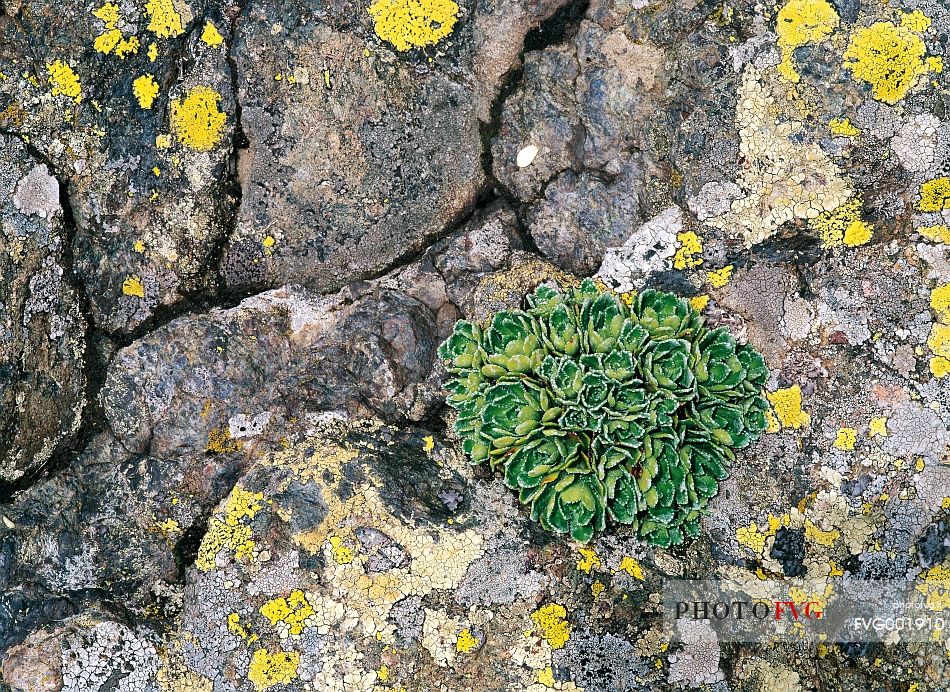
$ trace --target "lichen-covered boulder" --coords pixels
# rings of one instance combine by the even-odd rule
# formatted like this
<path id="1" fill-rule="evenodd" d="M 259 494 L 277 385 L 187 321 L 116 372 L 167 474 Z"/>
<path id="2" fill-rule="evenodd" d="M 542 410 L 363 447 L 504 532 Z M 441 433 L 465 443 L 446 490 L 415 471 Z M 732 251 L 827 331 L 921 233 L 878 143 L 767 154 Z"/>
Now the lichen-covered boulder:
<path id="1" fill-rule="evenodd" d="M 45 164 L 30 155 L 25 144 L 15 137 L 0 134 L 0 285 L 4 286 L 0 298 L 0 488 L 40 469 L 56 452 L 65 448 L 77 434 L 86 402 L 85 342 L 86 321 L 80 310 L 80 296 L 71 273 L 69 242 L 60 201 L 60 186 Z"/>

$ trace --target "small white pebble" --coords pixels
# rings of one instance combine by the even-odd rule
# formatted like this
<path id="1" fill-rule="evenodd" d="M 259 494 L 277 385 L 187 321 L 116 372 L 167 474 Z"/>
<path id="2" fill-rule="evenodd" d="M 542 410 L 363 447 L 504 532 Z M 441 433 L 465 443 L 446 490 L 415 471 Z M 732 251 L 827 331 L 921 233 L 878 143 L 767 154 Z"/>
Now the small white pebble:
<path id="1" fill-rule="evenodd" d="M 528 145 L 518 152 L 516 161 L 519 168 L 524 168 L 531 165 L 538 153 L 538 147 L 534 145 Z"/>
<path id="2" fill-rule="evenodd" d="M 15 528 L 15 524 L 10 518 L 3 514 L 2 518 L 3 524 L 9 529 L 13 529 Z"/>

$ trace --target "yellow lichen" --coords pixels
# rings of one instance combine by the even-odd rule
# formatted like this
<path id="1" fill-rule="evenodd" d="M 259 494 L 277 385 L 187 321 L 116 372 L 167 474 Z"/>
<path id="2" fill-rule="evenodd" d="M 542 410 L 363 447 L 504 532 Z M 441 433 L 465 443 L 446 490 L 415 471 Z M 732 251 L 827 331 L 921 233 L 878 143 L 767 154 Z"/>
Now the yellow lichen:
<path id="1" fill-rule="evenodd" d="M 460 6 L 451 0 L 377 0 L 367 9 L 374 21 L 374 30 L 377 36 L 393 45 L 399 51 L 407 51 L 413 48 L 421 48 L 435 44 L 453 32 Z"/>
<path id="2" fill-rule="evenodd" d="M 48 81 L 52 88 L 52 96 L 63 95 L 74 100 L 78 105 L 82 100 L 82 94 L 81 85 L 77 75 L 69 65 L 63 61 L 58 59 L 46 64 L 48 75 Z"/>
<path id="3" fill-rule="evenodd" d="M 254 651 L 249 665 L 247 677 L 255 686 L 256 690 L 260 692 L 276 685 L 291 683 L 297 676 L 297 672 L 300 661 L 300 654 L 296 652 L 290 652 L 278 651 L 272 654 L 265 649 L 259 649 Z"/>
<path id="4" fill-rule="evenodd" d="M 203 29 L 201 37 L 201 41 L 210 46 L 215 47 L 221 45 L 224 39 L 223 38 L 215 26 L 211 21 L 207 21 Z"/>
<path id="5" fill-rule="evenodd" d="M 950 226 L 940 224 L 932 226 L 922 227 L 916 229 L 918 233 L 928 240 L 945 244 L 950 244 Z"/>
<path id="6" fill-rule="evenodd" d="M 435 445 L 433 435 L 423 437 L 423 449 L 427 454 L 433 452 Z"/>
<path id="7" fill-rule="evenodd" d="M 157 44 L 152 41 L 147 52 L 147 56 L 150 62 L 154 62 L 157 58 L 158 53 Z"/>
<path id="8" fill-rule="evenodd" d="M 635 558 L 628 556 L 624 556 L 619 563 L 619 569 L 625 572 L 636 579 L 643 581 L 645 578 L 644 572 L 639 562 Z"/>
<path id="9" fill-rule="evenodd" d="M 334 561 L 338 564 L 350 564 L 353 560 L 353 554 L 351 549 L 345 545 L 342 538 L 338 536 L 331 536 L 329 539 L 330 548 Z"/>
<path id="10" fill-rule="evenodd" d="M 117 29 L 110 29 L 105 31 L 94 39 L 93 46 L 96 51 L 105 54 L 111 53 L 122 39 L 121 31 Z"/>
<path id="11" fill-rule="evenodd" d="M 920 10 L 916 10 L 912 12 L 904 14 L 901 19 L 901 26 L 905 27 L 915 32 L 919 33 L 925 31 L 931 26 L 932 20 Z"/>
<path id="12" fill-rule="evenodd" d="M 940 177 L 924 182 L 920 188 L 920 199 L 917 204 L 917 210 L 924 212 L 938 212 L 944 209 L 950 208 L 950 178 L 946 177 Z"/>
<path id="13" fill-rule="evenodd" d="M 149 74 L 145 74 L 136 78 L 133 82 L 133 93 L 140 107 L 144 109 L 151 109 L 160 88 L 153 75 Z"/>
<path id="14" fill-rule="evenodd" d="M 802 410 L 802 393 L 798 384 L 788 388 L 779 389 L 774 392 L 767 392 L 766 395 L 772 406 L 779 421 L 783 427 L 797 429 L 810 424 L 810 415 Z"/>
<path id="15" fill-rule="evenodd" d="M 579 548 L 577 552 L 581 555 L 581 559 L 577 562 L 576 566 L 578 570 L 589 574 L 593 568 L 601 566 L 601 561 L 593 549 L 587 548 Z"/>
<path id="16" fill-rule="evenodd" d="M 697 267 L 702 264 L 703 260 L 699 255 L 703 249 L 701 239 L 694 231 L 680 232 L 677 236 L 679 244 L 673 259 L 673 264 L 674 268 L 680 270 Z"/>
<path id="17" fill-rule="evenodd" d="M 706 294 L 703 294 L 690 298 L 690 304 L 695 310 L 700 311 L 704 310 L 707 306 L 710 300 L 710 296 Z"/>
<path id="18" fill-rule="evenodd" d="M 207 444 L 205 450 L 206 452 L 218 454 L 241 450 L 242 446 L 240 441 L 233 438 L 227 428 L 220 429 L 216 428 L 209 431 Z"/>
<path id="19" fill-rule="evenodd" d="M 239 613 L 230 613 L 227 618 L 227 624 L 228 630 L 245 641 L 249 644 L 254 642 L 259 639 L 258 635 L 249 633 L 247 629 L 241 624 Z"/>
<path id="20" fill-rule="evenodd" d="M 805 533 L 805 538 L 825 547 L 832 547 L 834 543 L 841 535 L 838 530 L 825 531 L 821 529 L 810 520 L 806 519 L 804 523 Z"/>
<path id="21" fill-rule="evenodd" d="M 150 20 L 147 29 L 162 38 L 170 38 L 182 35 L 184 31 L 182 16 L 176 8 L 172 0 L 149 0 L 145 6 L 145 11 Z"/>
<path id="22" fill-rule="evenodd" d="M 563 648 L 570 636 L 571 626 L 566 620 L 566 609 L 558 603 L 550 603 L 533 612 L 531 617 L 541 637 L 554 649 Z"/>
<path id="23" fill-rule="evenodd" d="M 834 447 L 843 451 L 852 451 L 855 446 L 857 438 L 857 433 L 856 429 L 847 427 L 838 429 L 834 443 Z"/>
<path id="24" fill-rule="evenodd" d="M 474 651 L 478 646 L 478 641 L 468 629 L 463 629 L 458 635 L 456 641 L 456 652 L 465 654 Z"/>
<path id="25" fill-rule="evenodd" d="M 315 612 L 302 590 L 293 590 L 287 598 L 280 597 L 266 602 L 260 609 L 260 613 L 270 621 L 272 625 L 282 624 L 289 635 L 299 636 L 309 624 L 308 619 L 312 620 Z"/>
<path id="26" fill-rule="evenodd" d="M 829 248 L 844 245 L 852 247 L 864 244 L 870 240 L 872 232 L 872 227 L 861 219 L 861 200 L 856 197 L 831 211 L 824 212 L 809 221 L 809 227 L 818 234 L 824 246 Z"/>
<path id="27" fill-rule="evenodd" d="M 946 323 L 950 323 L 950 284 L 945 284 L 935 288 L 931 291 L 930 306 L 937 314 L 939 321 Z"/>
<path id="28" fill-rule="evenodd" d="M 950 372 L 950 359 L 942 356 L 933 356 L 929 362 L 929 368 L 932 375 L 938 378 L 946 377 Z"/>
<path id="29" fill-rule="evenodd" d="M 923 583 L 917 585 L 916 589 L 926 597 L 926 605 L 930 610 L 939 611 L 950 609 L 950 568 L 938 564 L 923 573 Z"/>
<path id="30" fill-rule="evenodd" d="M 831 120 L 829 123 L 829 128 L 832 133 L 837 136 L 850 137 L 854 137 L 860 135 L 860 130 L 852 124 L 848 118 L 837 118 Z"/>
<path id="31" fill-rule="evenodd" d="M 204 86 L 196 86 L 189 91 L 184 99 L 176 99 L 172 102 L 170 120 L 172 129 L 180 143 L 196 151 L 209 151 L 220 141 L 227 116 L 218 107 L 221 97 L 215 90 Z"/>
<path id="32" fill-rule="evenodd" d="M 856 29 L 844 54 L 844 66 L 851 70 L 855 78 L 868 83 L 874 99 L 890 104 L 895 104 L 906 96 L 921 76 L 927 74 L 929 68 L 924 61 L 925 44 L 913 29 L 903 25 L 898 26 L 890 22 L 878 22 L 870 26 Z"/>
<path id="33" fill-rule="evenodd" d="M 235 486 L 228 498 L 224 508 L 210 519 L 207 532 L 202 540 L 195 563 L 198 569 L 204 572 L 210 571 L 214 566 L 216 557 L 219 551 L 226 548 L 235 552 L 236 558 L 241 559 L 251 558 L 257 547 L 252 537 L 252 530 L 248 523 L 263 507 L 260 503 L 264 494 L 250 492 L 240 486 Z"/>
<path id="34" fill-rule="evenodd" d="M 887 417 L 875 417 L 870 420 L 868 436 L 871 438 L 876 437 L 884 437 L 888 435 L 886 425 L 887 421 Z"/>
<path id="35" fill-rule="evenodd" d="M 547 687 L 552 688 L 555 686 L 554 674 L 551 665 L 537 671 L 537 682 Z"/>
<path id="36" fill-rule="evenodd" d="M 128 276 L 122 284 L 122 291 L 124 295 L 141 298 L 145 298 L 144 286 L 140 277 L 136 276 Z"/>
<path id="37" fill-rule="evenodd" d="M 714 288 L 721 288 L 727 284 L 730 279 L 734 269 L 734 265 L 728 265 L 718 270 L 714 270 L 707 272 L 707 282 Z"/>
<path id="38" fill-rule="evenodd" d="M 928 345 L 934 355 L 950 359 L 950 326 L 940 323 L 934 323 L 931 329 L 931 332 L 928 338 Z"/>
<path id="39" fill-rule="evenodd" d="M 591 586 L 591 590 L 592 594 L 595 599 L 599 597 L 606 589 L 606 585 L 599 580 L 595 580 Z"/>
<path id="40" fill-rule="evenodd" d="M 800 77 L 795 68 L 792 58 L 793 50 L 809 43 L 820 41 L 832 33 L 839 25 L 839 16 L 833 7 L 825 0 L 790 0 L 778 12 L 776 20 L 776 33 L 778 37 L 778 44 L 782 52 L 782 59 L 778 67 L 779 74 L 793 82 L 798 82 Z"/>
<path id="41" fill-rule="evenodd" d="M 735 530 L 736 538 L 740 544 L 750 548 L 756 554 L 761 554 L 764 549 L 767 537 L 765 533 L 759 530 L 758 525 L 754 522 L 746 527 L 740 527 Z"/>

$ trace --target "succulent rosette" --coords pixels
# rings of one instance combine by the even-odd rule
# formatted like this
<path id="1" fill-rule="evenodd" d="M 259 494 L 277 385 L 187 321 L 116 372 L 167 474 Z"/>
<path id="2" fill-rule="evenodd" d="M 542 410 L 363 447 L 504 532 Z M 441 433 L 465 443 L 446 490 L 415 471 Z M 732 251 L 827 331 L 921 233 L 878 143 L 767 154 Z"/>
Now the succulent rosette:
<path id="1" fill-rule="evenodd" d="M 666 548 L 698 535 L 701 517 L 729 471 L 736 450 L 749 446 L 765 430 L 767 405 L 761 392 L 769 373 L 761 356 L 722 328 L 710 329 L 688 302 L 670 293 L 646 289 L 628 304 L 588 279 L 578 286 L 563 292 L 543 284 L 526 298 L 524 310 L 499 311 L 485 328 L 462 320 L 438 350 L 451 376 L 446 385 L 447 403 L 457 411 L 455 429 L 470 460 L 502 469 L 504 480 L 543 527 L 585 543 L 610 520 L 633 528 L 642 539 Z"/>

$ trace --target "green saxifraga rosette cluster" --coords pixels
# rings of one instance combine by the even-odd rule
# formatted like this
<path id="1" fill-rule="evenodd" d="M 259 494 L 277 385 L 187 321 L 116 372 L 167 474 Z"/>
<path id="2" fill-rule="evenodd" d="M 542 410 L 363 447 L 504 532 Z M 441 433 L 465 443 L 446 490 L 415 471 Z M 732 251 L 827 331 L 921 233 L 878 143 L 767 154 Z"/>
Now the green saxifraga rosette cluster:
<path id="1" fill-rule="evenodd" d="M 438 350 L 453 377 L 447 382 L 448 402 L 458 413 L 455 428 L 471 461 L 503 468 L 505 481 L 531 509 L 532 517 L 546 528 L 585 542 L 605 526 L 607 517 L 635 528 L 641 537 L 663 548 L 698 535 L 700 517 L 734 459 L 733 450 L 748 446 L 766 427 L 767 404 L 760 394 L 769 373 L 761 356 L 723 329 L 706 329 L 703 318 L 685 301 L 671 294 L 648 289 L 637 295 L 629 306 L 588 280 L 564 293 L 543 285 L 526 298 L 527 309 L 498 312 L 487 329 L 462 320 Z"/>

